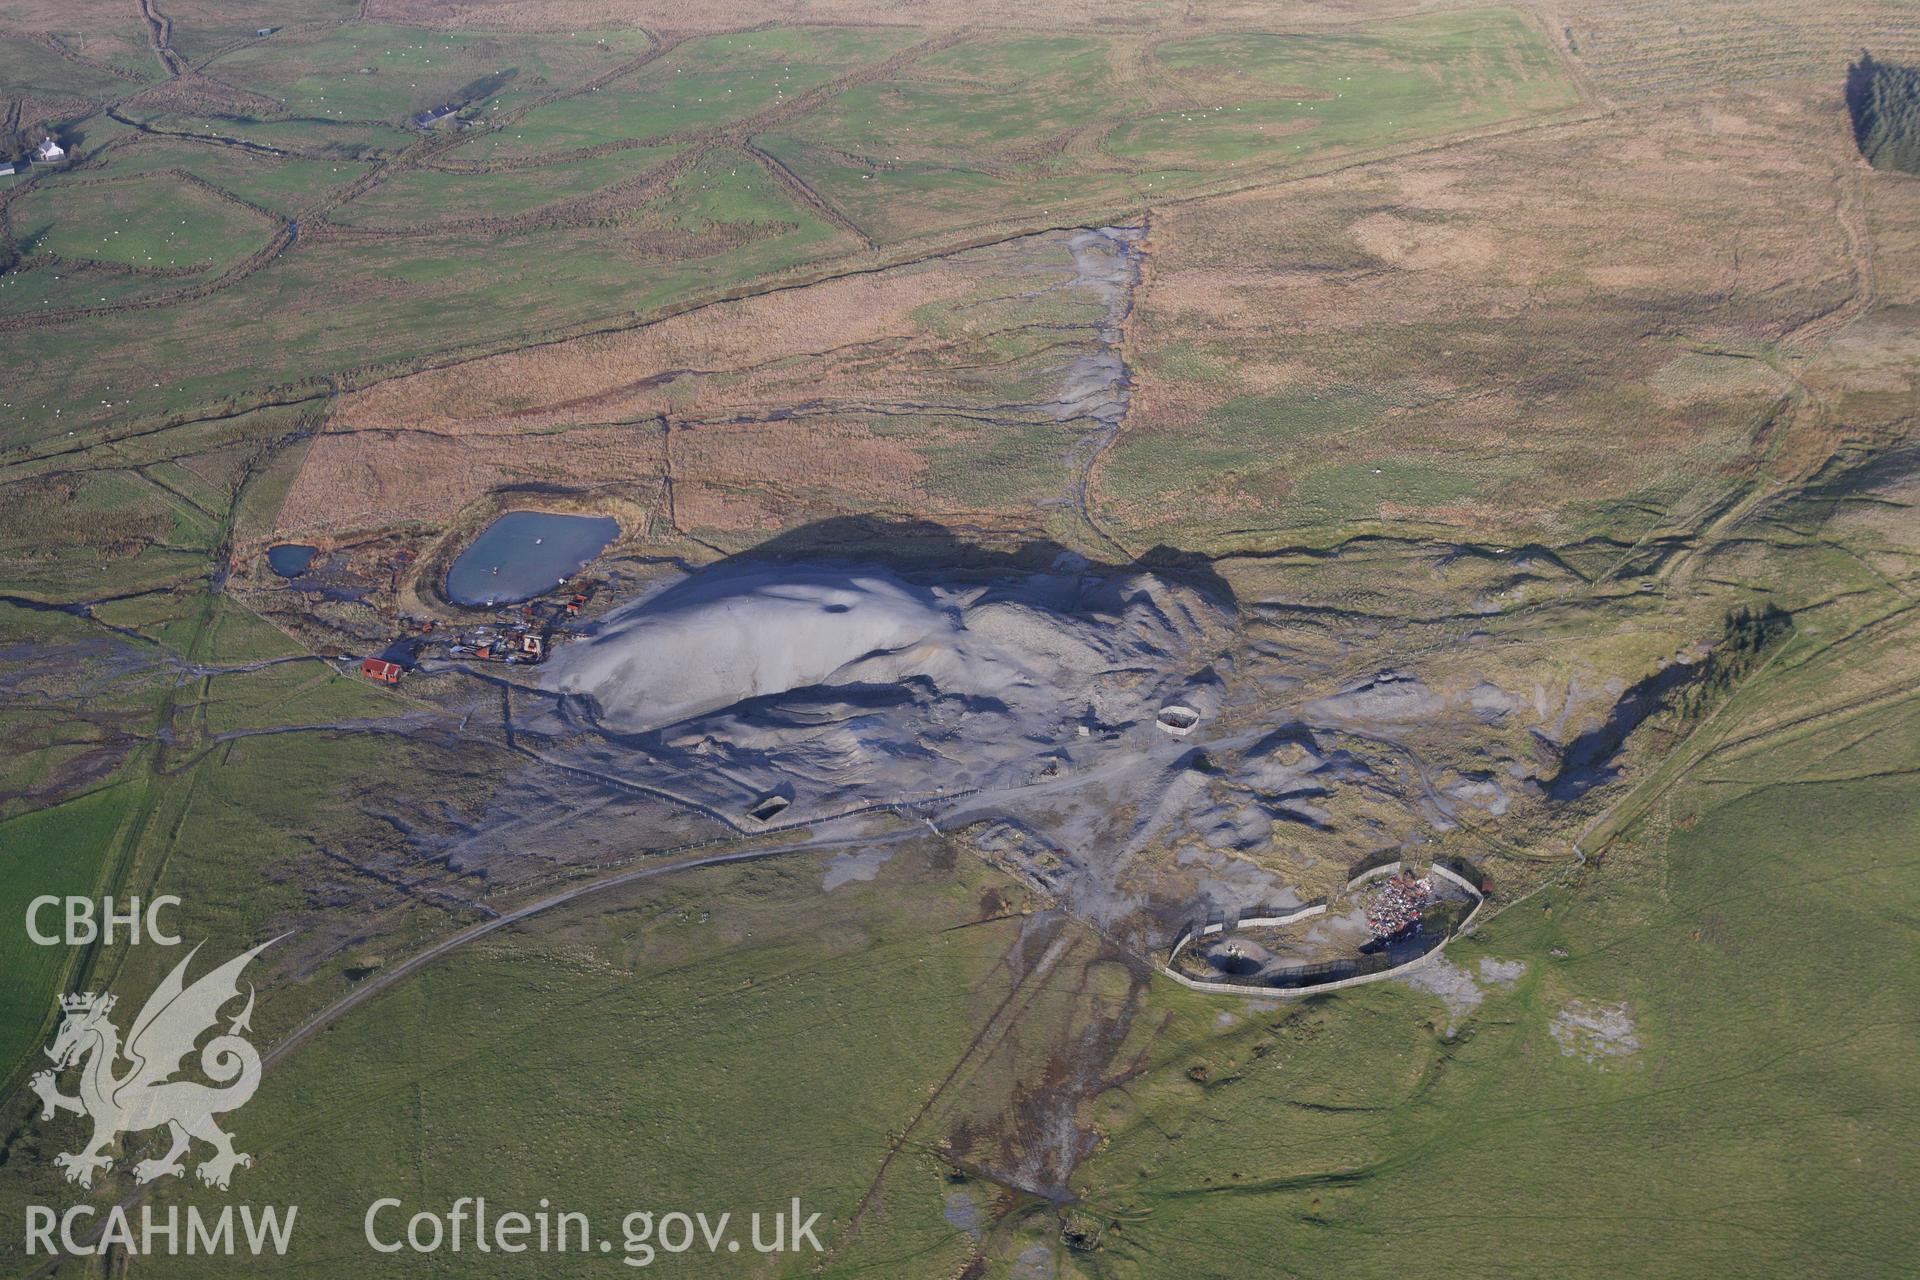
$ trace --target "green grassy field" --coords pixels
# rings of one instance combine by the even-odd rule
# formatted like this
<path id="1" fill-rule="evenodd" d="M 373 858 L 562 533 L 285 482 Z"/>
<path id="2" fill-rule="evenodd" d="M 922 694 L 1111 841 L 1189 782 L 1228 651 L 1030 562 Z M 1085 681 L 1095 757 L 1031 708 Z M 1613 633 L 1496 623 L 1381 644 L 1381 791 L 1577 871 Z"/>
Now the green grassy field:
<path id="1" fill-rule="evenodd" d="M 835 148 L 776 132 L 758 140 L 758 145 L 773 154 L 877 241 L 886 244 L 965 227 L 980 227 L 1012 214 L 1060 223 L 1072 220 L 1075 213 L 1091 221 L 1107 221 L 1106 213 L 1136 207 L 1141 184 L 1130 176 L 1110 173 L 1080 174 L 1047 169 L 987 173 L 954 161 L 900 159 L 881 164 L 847 156 Z"/>
<path id="2" fill-rule="evenodd" d="M 257 1158 L 248 1195 L 300 1202 L 303 1266 L 415 1275 L 418 1258 L 373 1256 L 362 1242 L 361 1216 L 374 1196 L 392 1194 L 423 1204 L 468 1193 L 534 1208 L 541 1197 L 590 1214 L 616 1242 L 620 1217 L 631 1209 L 685 1207 L 746 1214 L 785 1206 L 793 1195 L 822 1216 L 822 1241 L 842 1233 L 899 1125 L 925 1098 L 1008 987 L 1002 956 L 1020 931 L 1017 920 L 976 924 L 981 893 L 1001 882 L 978 866 L 930 864 L 926 845 L 898 850 L 876 881 L 821 894 L 821 858 L 706 871 L 610 894 L 478 944 L 372 1004 L 271 1075 L 236 1132 Z M 962 1264 L 967 1247 L 943 1218 L 940 1175 L 912 1157 L 914 1195 L 865 1227 L 861 1266 L 836 1268 L 836 1274 L 904 1267 L 920 1275 Z M 250 1261 L 180 1260 L 155 1274 L 246 1275 Z M 544 1260 L 543 1274 L 594 1274 L 609 1264 L 599 1255 Z M 737 1274 L 738 1258 L 675 1258 L 691 1274 Z"/>
<path id="3" fill-rule="evenodd" d="M 351 20 L 361 7 L 352 0 L 185 0 L 166 12 L 172 21 L 170 44 L 184 57 L 195 60 L 209 57 L 239 42 L 252 41 L 261 27 L 276 29 L 273 39 L 288 40 L 290 27 Z"/>
<path id="4" fill-rule="evenodd" d="M 467 103 L 481 113 L 507 108 L 611 70 L 644 52 L 650 43 L 642 32 L 618 31 L 516 40 L 487 35 L 431 33 L 405 27 L 357 24 L 316 35 L 297 35 L 251 44 L 215 59 L 210 72 L 224 81 L 280 100 L 287 116 L 324 121 L 377 121 L 400 124 L 408 115 L 452 101 Z"/>
<path id="5" fill-rule="evenodd" d="M 345 185 L 367 173 L 367 165 L 346 159 L 318 159 L 295 156 L 277 158 L 150 136 L 115 149 L 102 163 L 62 182 L 51 182 L 35 194 L 53 198 L 55 193 L 71 191 L 58 199 L 74 205 L 89 199 L 93 178 L 126 179 L 139 175 L 172 178 L 181 170 L 243 200 L 283 215 L 294 215 L 335 188 Z M 160 193 L 163 200 L 173 193 Z"/>
<path id="6" fill-rule="evenodd" d="M 159 485 L 131 473 L 107 471 L 51 480 L 29 481 L 7 491 L 11 501 L 0 517 L 0 567 L 11 591 L 42 594 L 49 599 L 93 599 L 174 585 L 202 572 L 215 527 L 206 514 Z"/>
<path id="7" fill-rule="evenodd" d="M 986 156 L 1000 148 L 1046 138 L 1092 123 L 1125 106 L 1125 95 L 1114 101 L 1110 46 L 1103 40 L 1068 37 L 997 37 L 960 45 L 925 57 L 899 78 L 850 89 L 808 117 L 806 136 L 826 140 L 845 151 L 884 160 L 950 158 L 958 154 Z"/>
<path id="8" fill-rule="evenodd" d="M 874 880 L 820 895 L 820 858 L 696 872 L 567 908 L 440 962 L 297 1053 L 233 1128 L 259 1161 L 248 1182 L 255 1203 L 300 1202 L 305 1265 L 416 1274 L 418 1259 L 365 1254 L 360 1215 L 376 1195 L 400 1196 L 411 1211 L 479 1193 L 501 1208 L 545 1196 L 609 1226 L 634 1207 L 750 1210 L 796 1195 L 823 1214 L 827 1274 L 942 1274 L 979 1252 L 1000 1267 L 1043 1245 L 1067 1277 L 1225 1274 L 1282 1258 L 1293 1276 L 1346 1275 L 1415 1253 L 1437 1274 L 1799 1274 L 1841 1257 L 1848 1275 L 1891 1275 L 1915 1242 L 1894 1190 L 1913 1160 L 1896 1124 L 1907 1090 L 1896 1064 L 1914 1053 L 1912 977 L 1896 961 L 1913 944 L 1909 846 L 1920 812 L 1900 773 L 1920 765 L 1920 717 L 1909 695 L 1803 728 L 1781 713 L 1806 690 L 1861 676 L 1902 641 L 1899 632 L 1874 642 L 1808 643 L 1742 692 L 1712 728 L 1718 746 L 1575 878 L 1509 908 L 1448 957 L 1475 975 L 1483 960 L 1525 968 L 1464 1015 L 1396 983 L 1279 1007 L 1197 996 L 1157 980 L 1129 1018 L 1126 969 L 1071 950 L 1077 975 L 1036 990 L 1007 1049 L 972 1058 L 966 1044 L 1008 989 L 1000 962 L 1016 931 L 1009 921 L 971 925 L 994 873 L 923 846 L 901 849 Z M 1074 1177 L 1070 1208 L 1003 1194 L 920 1153 L 965 1132 L 975 1154 L 1013 1092 L 1048 1060 L 1047 1036 L 1074 1038 L 1119 1018 L 1118 1061 L 1143 1054 L 1145 1069 L 1085 1105 L 1104 1141 Z M 1619 1008 L 1632 1024 L 1629 1052 L 1565 1052 L 1555 1021 L 1582 1008 Z M 933 1086 L 960 1065 L 883 1179 L 878 1165 Z M 602 1262 L 547 1259 L 552 1275 L 588 1274 Z M 694 1274 L 734 1272 L 696 1252 L 677 1261 Z M 1861 620 L 1850 608 L 1815 610 L 1828 627 Z M 181 878 L 205 902 L 220 881 Z"/>
<path id="9" fill-rule="evenodd" d="M 93 894 L 100 883 L 103 860 L 125 815 L 127 783 L 103 788 L 67 802 L 0 822 L 0 914 L 10 925 L 0 937 L 0 958 L 9 979 L 0 990 L 0 1079 L 12 1079 L 17 1066 L 36 1047 L 53 1020 L 53 1006 L 74 956 L 65 945 L 41 946 L 28 939 L 24 923 L 29 902 L 44 895 L 85 897 Z M 40 927 L 57 935 L 63 930 L 59 906 L 41 913 Z"/>
<path id="10" fill-rule="evenodd" d="M 28 193 L 8 212 L 16 235 L 30 251 L 50 253 L 75 262 L 94 261 L 137 268 L 183 271 L 211 269 L 244 255 L 264 243 L 274 227 L 260 215 L 218 195 L 159 173 L 109 182 L 68 182 L 43 186 Z"/>
<path id="11" fill-rule="evenodd" d="M 891 79 L 851 88 L 801 120 L 763 139 L 764 146 L 881 242 L 1003 216 L 1013 208 L 1035 213 L 1066 203 L 1108 199 L 1119 205 L 1132 190 L 1131 179 L 1086 171 L 1084 163 L 1061 152 L 1066 137 L 1138 106 L 1138 88 L 1119 81 L 1112 63 L 1118 52 L 1108 41 L 1087 38 L 1001 36 L 961 44 L 932 54 Z"/>
<path id="12" fill-rule="evenodd" d="M 0 84 L 6 84 L 10 93 L 43 95 L 50 98 L 112 96 L 137 88 L 139 83 L 81 63 L 49 56 L 44 48 L 18 36 L 0 36 Z"/>
<path id="13" fill-rule="evenodd" d="M 1063 206 L 1171 195 L 1245 171 L 1289 166 L 1364 147 L 1380 147 L 1570 107 L 1577 98 L 1537 30 L 1513 12 L 1495 10 L 1377 24 L 1359 35 L 1296 37 L 1234 35 L 1158 42 L 1139 64 L 1119 41 L 1063 37 L 1000 37 L 971 41 L 922 59 L 896 78 L 851 89 L 767 140 L 768 148 L 883 241 L 991 217 L 1011 206 L 1042 214 Z"/>
<path id="14" fill-rule="evenodd" d="M 217 118 L 166 111 L 139 114 L 136 118 L 156 130 L 216 140 L 231 138 L 272 148 L 294 158 L 315 158 L 342 165 L 361 160 L 395 156 L 422 140 L 419 131 L 382 121 L 345 121 L 312 118 L 266 119 L 261 120 Z M 248 155 L 271 163 L 275 156 Z"/>
<path id="15" fill-rule="evenodd" d="M 904 32 L 834 28 L 778 28 L 688 40 L 638 71 L 588 93 L 537 106 L 502 127 L 464 144 L 456 155 L 469 160 L 528 157 L 612 143 L 656 139 L 722 126 L 821 88 L 836 77 L 884 57 L 910 42 Z"/>

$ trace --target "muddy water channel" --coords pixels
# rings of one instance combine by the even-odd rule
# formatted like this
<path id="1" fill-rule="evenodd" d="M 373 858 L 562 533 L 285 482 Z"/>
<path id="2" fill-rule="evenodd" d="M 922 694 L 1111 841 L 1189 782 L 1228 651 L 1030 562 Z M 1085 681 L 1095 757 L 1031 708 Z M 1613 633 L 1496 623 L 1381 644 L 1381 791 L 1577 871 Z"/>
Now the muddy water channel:
<path id="1" fill-rule="evenodd" d="M 593 559 L 618 534 L 618 522 L 608 517 L 595 517 L 515 510 L 499 517 L 454 561 L 447 576 L 446 591 L 453 603 L 469 606 L 487 606 L 524 601 L 549 590 Z"/>

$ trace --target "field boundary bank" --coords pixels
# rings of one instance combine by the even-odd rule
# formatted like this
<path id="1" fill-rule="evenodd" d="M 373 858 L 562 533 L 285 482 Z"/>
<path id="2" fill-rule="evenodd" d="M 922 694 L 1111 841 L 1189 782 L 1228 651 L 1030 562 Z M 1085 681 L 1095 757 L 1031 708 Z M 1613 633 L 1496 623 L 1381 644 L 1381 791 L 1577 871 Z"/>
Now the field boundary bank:
<path id="1" fill-rule="evenodd" d="M 294 400 L 361 390 L 398 378 L 520 351 L 647 328 L 682 315 L 723 304 L 796 290 L 833 280 L 876 274 L 1032 236 L 1127 221 L 1141 213 L 1138 205 L 1089 207 L 1086 218 L 1066 217 L 1046 225 L 987 223 L 887 244 L 877 253 L 856 251 L 796 267 L 703 296 L 696 295 L 640 315 L 610 316 L 558 326 L 537 335 L 517 335 L 391 361 L 380 361 L 302 378 L 281 386 L 283 392 L 309 386 L 312 390 Z M 1252 190 L 1277 188 L 1355 167 L 1541 130 L 1576 127 L 1610 113 L 1596 110 L 1563 110 L 1400 148 L 1336 157 L 1248 180 L 1237 178 L 1157 202 L 1171 206 L 1221 198 Z M 82 314 L 0 316 L 0 331 L 28 331 L 114 311 L 152 310 L 194 300 L 185 290 L 108 307 L 82 308 Z M 27 455 L 18 461 L 36 461 L 208 419 L 188 411 L 146 420 L 122 438 L 108 429 L 92 443 Z M 429 148 L 420 153 L 395 156 L 308 213 L 338 206 L 390 174 L 400 161 L 424 167 L 444 148 Z M 279 236 L 259 264 L 243 263 L 240 275 L 249 274 L 286 248 L 291 235 L 281 244 Z M 195 296 L 217 291 L 234 282 L 224 275 L 191 290 Z M 20 185 L 0 195 L 0 206 L 27 187 Z"/>
<path id="2" fill-rule="evenodd" d="M 505 350 L 551 345 L 573 337 L 644 327 L 700 307 L 944 257 L 971 248 L 1053 231 L 1129 222 L 1140 217 L 1141 205 L 1097 201 L 1070 209 L 1067 217 L 1047 225 L 1012 223 L 1022 228 L 1009 232 L 1010 221 L 984 222 L 883 244 L 880 263 L 829 269 L 863 253 L 836 255 L 794 268 L 791 277 L 781 272 L 707 298 L 693 298 L 646 318 L 607 318 L 586 322 L 589 334 L 571 333 L 571 325 Z M 1165 205 L 1180 205 L 1279 187 L 1349 169 L 1541 129 L 1582 124 L 1607 113 L 1563 109 L 1442 136 L 1358 151 L 1292 167 L 1286 165 L 1252 178 L 1235 175 L 1156 202 Z M 236 276 L 162 298 L 0 318 L 0 331 L 56 326 L 116 312 L 145 310 L 191 302 L 233 284 L 277 255 L 278 250 Z M 352 224 L 333 224 L 327 213 L 404 169 L 423 166 L 441 152 L 455 149 L 464 138 L 403 152 L 374 167 L 374 172 L 303 212 L 310 221 L 324 221 L 330 230 Z M 501 350 L 483 343 L 470 353 L 448 353 L 451 364 L 480 359 Z M 787 121 L 784 115 L 738 131 L 744 138 Z M 335 378 L 354 381 L 363 370 L 334 370 Z M 736 140 L 716 139 L 711 145 L 738 146 Z M 921 56 L 939 50 L 914 47 Z M 910 247 L 907 254 L 889 253 Z"/>
<path id="3" fill-rule="evenodd" d="M 1186 946 L 1198 938 L 1227 932 L 1225 921 L 1183 930 L 1168 953 L 1165 961 L 1156 966 L 1162 974 L 1189 989 L 1207 994 L 1235 995 L 1273 999 L 1290 999 L 1328 993 L 1396 977 L 1421 966 L 1441 955 L 1450 943 L 1469 931 L 1488 900 L 1482 892 L 1458 875 L 1435 863 L 1426 870 L 1428 874 L 1438 874 L 1471 895 L 1475 906 L 1451 933 L 1418 957 L 1382 970 L 1321 983 L 1289 987 L 1210 982 L 1186 976 L 1171 967 Z M 1328 909 L 1325 900 L 1280 916 L 1246 918 L 1237 922 L 1234 928 L 1280 925 L 1322 914 Z M 1405 864 L 1398 862 L 1366 871 L 1349 883 L 1349 888 L 1386 872 L 1401 870 Z"/>

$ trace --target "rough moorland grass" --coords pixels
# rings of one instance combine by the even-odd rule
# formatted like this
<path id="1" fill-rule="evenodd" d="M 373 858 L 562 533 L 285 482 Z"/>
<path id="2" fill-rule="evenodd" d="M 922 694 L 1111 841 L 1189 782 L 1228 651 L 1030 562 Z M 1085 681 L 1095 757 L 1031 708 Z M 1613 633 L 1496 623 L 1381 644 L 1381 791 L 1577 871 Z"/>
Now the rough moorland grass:
<path id="1" fill-rule="evenodd" d="M 481 173 L 455 173 L 423 168 L 409 169 L 340 207 L 333 217 L 345 224 L 394 229 L 430 229 L 436 222 L 477 218 L 507 218 L 590 193 L 639 174 L 673 155 L 675 147 L 653 147 L 622 151 L 589 159 L 522 170 Z"/>
<path id="2" fill-rule="evenodd" d="M 1384 415 L 1396 408 L 1386 396 L 1350 387 L 1314 392 L 1240 395 L 1207 411 L 1198 423 L 1125 435 L 1101 473 L 1102 498 L 1144 537 L 1203 547 L 1229 535 L 1263 527 L 1336 529 L 1346 524 L 1437 512 L 1491 491 L 1516 470 L 1512 463 L 1466 456 L 1457 450 L 1381 446 L 1380 430 Z M 1182 370 L 1198 368 L 1202 382 L 1211 377 L 1204 356 L 1192 349 L 1176 365 Z"/>
<path id="3" fill-rule="evenodd" d="M 809 116 L 800 131 L 803 137 L 880 161 L 953 159 L 956 153 L 985 154 L 1010 144 L 1029 144 L 1097 120 L 1125 103 L 1110 80 L 1110 48 L 1105 40 L 1074 37 L 991 38 L 963 44 L 920 60 L 895 79 L 851 88 Z"/>
<path id="4" fill-rule="evenodd" d="M 847 155 L 829 142 L 816 145 L 781 132 L 757 137 L 756 144 L 778 158 L 880 244 L 1004 220 L 1010 216 L 1103 220 L 1139 208 L 1142 186 L 1133 176 L 1108 172 L 1089 174 L 1028 165 L 984 171 L 967 163 L 964 150 L 955 150 L 945 159 L 901 159 L 875 163 Z"/>
<path id="5" fill-rule="evenodd" d="M 1381 24 L 1356 35 L 1206 37 L 1157 45 L 1153 62 L 1177 107 L 1153 106 L 1138 70 L 1117 70 L 1124 48 L 1112 40 L 1082 37 L 996 37 L 973 40 L 926 58 L 885 82 L 852 88 L 765 142 L 773 152 L 882 240 L 1004 215 L 1009 207 L 1037 211 L 1173 193 L 1238 170 L 1289 166 L 1340 149 L 1383 145 L 1565 107 L 1576 97 L 1538 32 L 1512 12 L 1497 11 Z"/>
<path id="6" fill-rule="evenodd" d="M 1337 524 L 1348 521 L 1381 519 L 1405 510 L 1442 508 L 1480 493 L 1488 484 L 1488 475 L 1470 473 L 1444 461 L 1401 458 L 1384 458 L 1371 462 L 1344 463 L 1313 469 L 1300 478 L 1294 489 L 1290 512 L 1303 524 Z"/>
<path id="7" fill-rule="evenodd" d="M 322 157 L 332 161 L 349 162 L 358 158 L 393 155 L 417 143 L 421 135 L 413 129 L 379 121 L 347 121 L 305 118 L 252 120 L 207 118 L 176 113 L 159 113 L 145 120 L 153 128 L 196 136 L 239 139 L 279 149 L 284 152 Z"/>
<path id="8" fill-rule="evenodd" d="M 353 18 L 362 6 L 354 0 L 179 0 L 172 9 L 164 10 L 171 21 L 170 45 L 189 61 L 203 58 L 237 41 L 253 38 L 260 27 L 274 27 L 284 32 L 288 27 L 317 22 L 339 22 Z"/>
<path id="9" fill-rule="evenodd" d="M 1255 490 L 1277 484 L 1285 491 L 1284 460 L 1292 450 L 1326 450 L 1327 440 L 1365 426 L 1383 406 L 1382 398 L 1355 387 L 1318 393 L 1242 394 L 1209 410 L 1198 424 L 1182 430 L 1145 433 L 1126 442 L 1124 470 L 1115 467 L 1109 478 L 1113 496 L 1140 509 L 1166 509 L 1169 495 L 1197 502 L 1201 490 L 1226 483 Z M 1167 371 L 1170 376 L 1206 376 L 1206 356 L 1189 343 Z"/>
<path id="10" fill-rule="evenodd" d="M 1121 208 L 1136 194 L 1132 177 L 1108 172 L 1088 173 L 1084 164 L 1059 153 L 1069 135 L 1142 106 L 1138 87 L 1115 80 L 1110 68 L 1116 50 L 1110 41 L 1082 37 L 987 37 L 930 55 L 884 82 L 855 86 L 761 143 L 880 241 L 994 220 L 1018 209 L 1030 213 L 1103 199 Z"/>
<path id="11" fill-rule="evenodd" d="M 67 267 L 43 256 L 31 265 L 11 270 L 0 276 L 0 314 L 18 314 L 83 305 L 108 305 L 144 299 L 182 287 L 182 280 L 79 267 Z"/>
<path id="12" fill-rule="evenodd" d="M 1021 426 L 954 419 L 920 419 L 880 420 L 870 424 L 877 435 L 907 437 L 927 464 L 918 482 L 924 486 L 930 511 L 961 512 L 1033 508 L 1065 491 L 1069 480 L 1064 453 L 1079 433 L 1049 422 Z"/>
<path id="13" fill-rule="evenodd" d="M 1173 169 L 1205 169 L 1238 164 L 1288 162 L 1326 152 L 1469 128 L 1536 111 L 1568 107 L 1576 98 L 1539 31 L 1511 10 L 1436 15 L 1308 40 L 1287 36 L 1210 36 L 1164 43 L 1155 49 L 1160 64 L 1195 104 L 1183 110 L 1162 109 L 1114 131 L 1105 141 L 1107 151 L 1142 164 Z"/>
<path id="14" fill-rule="evenodd" d="M 284 633 L 229 598 L 223 598 L 216 609 L 200 647 L 200 655 L 206 662 L 216 664 L 242 664 L 297 655 L 304 651 Z M 261 671 L 240 673 L 222 679 L 243 679 L 265 673 L 269 668 Z M 265 698 L 256 696 L 252 699 L 256 704 L 266 702 Z M 390 701 L 384 704 L 371 703 L 365 704 L 392 706 Z M 371 686 L 361 686 L 373 693 Z"/>
<path id="15" fill-rule="evenodd" d="M 1149 274 L 1127 335 L 1141 388 L 1124 430 L 1096 473 L 1102 517 L 1128 545 L 1158 540 L 1207 549 L 1227 538 L 1376 513 L 1383 502 L 1498 542 L 1642 537 L 1695 522 L 1751 476 L 1786 432 L 1794 384 L 1776 369 L 1795 355 L 1775 345 L 1786 315 L 1816 314 L 1838 301 L 1843 245 L 1819 230 L 1825 217 L 1816 185 L 1783 180 L 1756 203 L 1726 170 L 1695 167 L 1693 139 L 1675 133 L 1655 169 L 1675 175 L 1670 186 L 1628 179 L 1625 169 L 1585 168 L 1590 194 L 1545 220 L 1529 212 L 1551 177 L 1550 146 L 1529 137 L 1477 145 L 1450 156 L 1388 162 L 1266 193 L 1167 207 L 1154 215 Z M 1340 437 L 1291 439 L 1280 411 L 1232 457 L 1239 435 L 1211 419 L 1228 400 L 1257 391 L 1324 397 L 1346 384 L 1375 394 L 1378 408 Z M 1736 223 L 1783 252 L 1742 256 L 1746 282 L 1724 307 L 1695 307 L 1705 254 L 1677 259 L 1642 235 L 1650 224 L 1663 225 L 1661 245 Z M 1830 144 L 1793 126 L 1755 142 L 1756 153 L 1816 157 Z M 1386 479 L 1405 466 L 1470 476 L 1477 482 L 1380 491 Z M 1536 291 L 1524 314 L 1502 311 L 1513 287 Z M 1855 421 L 1887 411 L 1864 403 L 1847 410 Z M 1429 181 L 1448 195 L 1415 195 Z"/>
<path id="16" fill-rule="evenodd" d="M 363 718 L 373 719 L 394 714 L 394 698 L 364 681 L 317 662 L 299 662 L 217 677 L 211 680 L 199 708 L 205 731 L 212 734 L 295 725 L 326 725 Z M 268 627 L 282 650 L 291 646 L 284 636 Z"/>
<path id="17" fill-rule="evenodd" d="M 183 940 L 231 955 L 259 940 L 294 931 L 271 962 L 302 977 L 280 993 L 273 1028 L 289 1027 L 349 986 L 336 952 L 357 936 L 378 938 L 397 955 L 410 954 L 469 919 L 440 888 L 453 874 L 417 866 L 406 873 L 407 891 L 396 891 L 382 835 L 392 830 L 379 819 L 397 776 L 431 778 L 449 804 L 484 794 L 484 777 L 495 761 L 482 750 L 458 757 L 390 735 L 331 731 L 305 717 L 316 710 L 341 718 L 398 712 L 405 702 L 382 691 L 335 689 L 330 706 L 280 710 L 285 668 L 268 668 L 276 677 L 227 676 L 182 687 L 172 717 L 178 742 L 165 761 L 167 774 L 143 794 L 121 864 L 122 892 L 175 894 L 183 900 L 174 917 Z M 121 991 L 150 990 L 180 957 L 166 948 L 116 946 L 100 953 L 91 982 Z M 224 721 L 249 720 L 270 732 L 222 741 L 211 737 Z"/>
<path id="18" fill-rule="evenodd" d="M 207 516 L 180 498 L 130 472 L 105 471 L 27 480 L 0 488 L 0 589 L 55 601 L 92 599 L 161 587 L 206 569 L 206 553 L 217 530 Z"/>
<path id="19" fill-rule="evenodd" d="M 703 289 L 751 279 L 848 246 L 848 241 L 777 192 L 746 158 L 724 157 L 733 202 L 752 192 L 747 216 L 672 205 L 693 200 L 703 182 L 683 183 L 662 205 L 669 230 L 707 232 L 717 213 L 754 226 L 744 245 L 721 234 L 710 253 L 675 236 L 629 238 L 622 227 L 555 232 L 545 239 L 330 244 L 318 255 L 307 237 L 268 267 L 156 324 L 146 312 L 63 326 L 59 343 L 37 344 L 21 377 L 33 388 L 5 408 L 0 440 L 77 427 L 59 408 L 100 420 L 186 409 L 264 385 L 282 386 L 373 362 L 417 360 L 435 351 L 624 315 Z M 1115 213 L 1176 182 L 1177 172 L 1119 173 L 1110 159 L 1087 164 L 1087 128 L 1120 121 L 1143 104 L 1112 66 L 1120 48 L 1105 37 L 986 37 L 940 51 L 884 85 L 861 86 L 761 141 L 880 240 L 1087 206 Z M 219 126 L 253 136 L 277 128 L 293 146 L 333 146 L 344 127 L 357 147 L 364 131 L 482 84 L 488 105 L 565 88 L 619 65 L 644 46 L 636 32 L 604 43 L 594 33 L 524 39 L 356 25 L 319 34 L 289 33 L 223 54 L 209 74 L 286 101 L 291 120 Z M 590 102 L 725 74 L 743 59 L 764 67 L 776 97 L 797 96 L 802 79 L 863 66 L 904 42 L 910 33 L 840 30 L 739 33 L 697 41 L 596 92 L 540 110 L 597 112 Z M 1447 54 L 1474 67 L 1473 77 L 1444 87 L 1437 100 L 1474 90 L 1476 106 L 1517 112 L 1539 105 L 1497 92 L 1499 67 L 1531 77 L 1531 53 L 1495 60 L 1489 41 L 1534 38 L 1526 28 L 1488 21 L 1451 54 L 1414 23 L 1405 56 L 1412 66 Z M 27 271 L 7 285 L 16 311 L 123 299 L 131 288 L 119 279 L 61 281 Z M 291 213 L 305 191 L 335 178 L 312 163 L 273 166 L 274 181 L 229 178 L 232 189 Z M 381 212 L 382 225 L 403 225 L 442 188 L 425 176 L 367 198 L 408 206 Z M 539 182 L 511 180 L 496 192 L 502 208 L 525 208 L 522 196 Z M 1365 56 L 1384 57 L 1401 27 L 1377 28 Z M 609 137 L 654 125 L 619 119 L 604 126 Z M 161 388 L 134 373 L 165 367 Z M 463 152 L 496 145 L 479 138 Z"/>

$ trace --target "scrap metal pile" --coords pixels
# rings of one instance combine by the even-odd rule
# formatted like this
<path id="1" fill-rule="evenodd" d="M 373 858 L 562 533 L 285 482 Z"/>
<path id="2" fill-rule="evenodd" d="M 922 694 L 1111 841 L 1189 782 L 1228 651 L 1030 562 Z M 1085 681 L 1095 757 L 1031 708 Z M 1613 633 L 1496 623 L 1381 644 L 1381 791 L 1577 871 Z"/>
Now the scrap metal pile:
<path id="1" fill-rule="evenodd" d="M 1403 872 L 1381 880 L 1368 893 L 1365 909 L 1367 923 L 1375 938 L 1393 937 L 1418 925 L 1423 911 L 1435 898 L 1432 880 L 1428 878 L 1417 878 Z"/>

